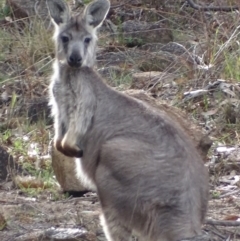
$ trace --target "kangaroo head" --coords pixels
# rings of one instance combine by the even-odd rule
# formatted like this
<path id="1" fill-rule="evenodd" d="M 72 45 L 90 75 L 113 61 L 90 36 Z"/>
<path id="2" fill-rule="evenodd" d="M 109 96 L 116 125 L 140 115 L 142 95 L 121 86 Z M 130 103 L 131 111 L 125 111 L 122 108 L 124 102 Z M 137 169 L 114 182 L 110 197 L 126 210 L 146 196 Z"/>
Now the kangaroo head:
<path id="1" fill-rule="evenodd" d="M 109 0 L 96 0 L 89 4 L 82 15 L 79 14 L 75 16 L 72 15 L 67 4 L 62 0 L 47 0 L 48 9 L 53 22 L 55 27 L 55 31 L 54 38 L 56 46 L 56 57 L 61 63 L 66 64 L 74 68 L 79 68 L 84 66 L 93 67 L 95 60 L 95 51 L 97 38 L 96 31 L 100 27 L 106 16 L 109 10 L 110 6 Z"/>

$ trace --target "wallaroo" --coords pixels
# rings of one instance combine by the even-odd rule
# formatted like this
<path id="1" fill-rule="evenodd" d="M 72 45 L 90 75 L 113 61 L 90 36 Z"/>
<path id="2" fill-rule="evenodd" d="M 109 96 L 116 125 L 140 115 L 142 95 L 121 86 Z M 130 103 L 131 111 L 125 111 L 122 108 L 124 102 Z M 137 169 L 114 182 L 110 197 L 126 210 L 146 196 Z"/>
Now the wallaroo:
<path id="1" fill-rule="evenodd" d="M 206 215 L 208 199 L 208 175 L 200 156 L 188 137 L 177 123 L 172 120 L 165 112 L 160 112 L 147 104 L 116 91 L 106 85 L 100 76 L 94 71 L 95 53 L 97 38 L 97 30 L 101 25 L 109 10 L 110 4 L 108 0 L 96 0 L 89 4 L 81 15 L 73 16 L 65 2 L 61 0 L 48 0 L 48 6 L 55 28 L 54 38 L 56 46 L 56 55 L 50 87 L 50 102 L 54 119 L 55 136 L 54 140 L 55 146 L 59 151 L 68 156 L 76 157 L 77 175 L 86 186 L 97 192 L 102 209 L 101 222 L 108 241 L 128 241 L 134 233 L 141 241 L 175 241 L 196 236 L 201 234 L 201 226 Z"/>

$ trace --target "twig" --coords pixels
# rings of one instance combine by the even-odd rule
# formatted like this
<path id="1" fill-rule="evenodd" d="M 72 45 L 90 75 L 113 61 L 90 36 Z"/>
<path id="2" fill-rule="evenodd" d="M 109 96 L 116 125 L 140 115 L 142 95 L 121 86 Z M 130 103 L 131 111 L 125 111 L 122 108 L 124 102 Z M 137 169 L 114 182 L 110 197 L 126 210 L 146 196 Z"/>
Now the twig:
<path id="1" fill-rule="evenodd" d="M 229 12 L 239 10 L 239 7 L 237 6 L 216 6 L 218 7 L 212 6 L 202 6 L 197 4 L 192 0 L 187 0 L 188 3 L 190 7 L 192 7 L 194 9 L 204 11 L 220 11 Z"/>
<path id="2" fill-rule="evenodd" d="M 119 4 L 110 6 L 111 9 L 113 9 L 124 6 L 126 3 L 126 2 Z"/>
<path id="3" fill-rule="evenodd" d="M 236 194 L 240 192 L 240 190 L 233 190 L 235 191 L 231 191 L 227 193 L 220 195 L 220 198 L 226 197 L 231 195 Z"/>
<path id="4" fill-rule="evenodd" d="M 7 206 L 8 205 L 19 205 L 19 202 L 16 202 L 10 201 L 6 199 L 7 200 L 0 199 L 0 203 L 3 205 Z"/>
<path id="5" fill-rule="evenodd" d="M 237 227 L 235 226 L 240 226 L 240 221 L 221 221 L 217 220 L 207 219 L 205 223 L 208 224 L 212 225 L 227 226 L 233 226 Z"/>
<path id="6" fill-rule="evenodd" d="M 217 58 L 223 50 L 227 48 L 232 40 L 235 38 L 236 39 L 239 34 L 239 32 L 240 24 L 234 31 L 228 40 L 223 44 L 214 57 L 214 61 L 216 61 Z"/>
<path id="7" fill-rule="evenodd" d="M 211 229 L 204 228 L 204 231 L 208 233 L 210 233 L 210 232 L 222 239 L 226 240 L 226 236 L 221 233 L 214 225 L 212 229 L 212 226 Z"/>

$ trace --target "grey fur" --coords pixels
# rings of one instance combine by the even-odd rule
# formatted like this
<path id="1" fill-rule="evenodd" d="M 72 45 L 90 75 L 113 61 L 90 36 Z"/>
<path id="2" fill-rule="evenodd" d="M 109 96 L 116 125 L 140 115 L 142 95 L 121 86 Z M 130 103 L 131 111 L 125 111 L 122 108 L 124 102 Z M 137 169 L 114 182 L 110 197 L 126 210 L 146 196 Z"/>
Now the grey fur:
<path id="1" fill-rule="evenodd" d="M 58 25 L 68 21 L 69 20 L 70 12 L 68 5 L 63 1 L 53 0 L 47 0 L 47 5 L 50 15 L 55 23 L 58 24 Z"/>
<path id="2" fill-rule="evenodd" d="M 58 150 L 69 156 L 82 157 L 76 160 L 78 177 L 89 187 L 97 190 L 103 213 L 101 220 L 108 241 L 129 241 L 132 233 L 137 234 L 142 241 L 173 241 L 192 237 L 201 233 L 201 226 L 206 215 L 208 199 L 208 174 L 202 160 L 193 144 L 178 124 L 174 122 L 163 111 L 162 113 L 146 104 L 114 90 L 106 85 L 93 68 L 95 58 L 96 36 L 96 30 L 105 18 L 109 8 L 109 0 L 96 0 L 86 8 L 83 17 L 78 16 L 70 17 L 68 9 L 64 14 L 63 22 L 54 20 L 56 28 L 54 37 L 56 44 L 56 60 L 54 64 L 54 72 L 50 88 L 52 111 L 55 121 L 55 144 Z M 72 67 L 67 60 L 76 50 L 81 59 L 81 66 Z M 61 35 L 71 35 L 68 45 L 64 47 L 61 41 Z M 92 37 L 88 46 L 84 45 L 85 36 Z"/>

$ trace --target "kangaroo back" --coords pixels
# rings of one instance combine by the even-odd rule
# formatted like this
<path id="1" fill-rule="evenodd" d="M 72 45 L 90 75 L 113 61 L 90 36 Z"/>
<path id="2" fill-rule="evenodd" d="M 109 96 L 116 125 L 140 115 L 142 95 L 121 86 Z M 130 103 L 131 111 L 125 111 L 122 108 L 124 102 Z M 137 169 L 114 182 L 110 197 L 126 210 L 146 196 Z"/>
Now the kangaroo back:
<path id="1" fill-rule="evenodd" d="M 141 241 L 175 241 L 196 236 L 201 234 L 201 227 L 206 214 L 208 198 L 208 174 L 202 160 L 190 139 L 182 130 L 177 123 L 172 120 L 166 112 L 157 111 L 152 107 L 114 90 L 107 86 L 99 75 L 93 70 L 97 37 L 97 30 L 104 20 L 109 10 L 110 4 L 108 0 L 96 0 L 89 4 L 82 15 L 73 16 L 68 7 L 62 0 L 48 0 L 49 11 L 55 26 L 54 40 L 56 47 L 56 59 L 54 65 L 54 71 L 50 86 L 50 102 L 54 119 L 55 135 L 54 139 L 55 147 L 66 156 L 77 157 L 77 176 L 88 188 L 96 190 L 98 194 L 102 209 L 101 221 L 108 241 L 128 241 L 133 233 L 137 235 Z"/>

